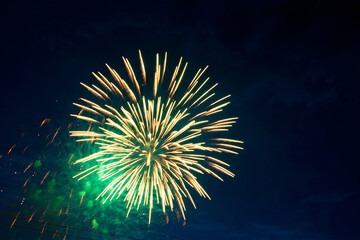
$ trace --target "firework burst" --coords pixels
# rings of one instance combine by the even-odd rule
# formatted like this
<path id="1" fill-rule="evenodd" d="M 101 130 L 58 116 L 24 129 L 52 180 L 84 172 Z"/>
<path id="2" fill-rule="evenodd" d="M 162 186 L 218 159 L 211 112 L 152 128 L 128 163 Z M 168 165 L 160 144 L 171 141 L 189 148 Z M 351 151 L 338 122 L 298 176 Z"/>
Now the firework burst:
<path id="1" fill-rule="evenodd" d="M 98 74 L 93 73 L 99 84 L 90 86 L 81 83 L 95 98 L 94 102 L 80 97 L 80 103 L 73 103 L 81 109 L 79 113 L 73 116 L 84 122 L 88 122 L 89 126 L 82 131 L 71 131 L 70 135 L 77 138 L 77 141 L 92 144 L 97 147 L 98 151 L 78 160 L 74 163 L 89 166 L 73 177 L 79 180 L 96 173 L 99 179 L 108 183 L 96 199 L 102 198 L 103 203 L 122 197 L 127 203 L 128 214 L 133 207 L 138 209 L 142 205 L 148 205 L 149 211 L 149 224 L 151 220 L 151 213 L 155 203 L 161 205 L 164 212 L 168 206 L 173 211 L 175 203 L 185 219 L 185 209 L 184 198 L 187 198 L 195 205 L 188 188 L 194 188 L 201 196 L 210 198 L 197 179 L 196 174 L 208 173 L 223 181 L 213 170 L 216 170 L 233 177 L 233 173 L 226 169 L 229 165 L 215 157 L 219 153 L 237 154 L 236 150 L 243 148 L 239 146 L 242 141 L 225 138 L 215 138 L 210 136 L 227 131 L 236 121 L 237 117 L 221 118 L 220 113 L 229 103 L 228 99 L 230 95 L 216 99 L 214 90 L 218 84 L 209 85 L 208 78 L 201 80 L 206 68 L 198 70 L 192 80 L 187 83 L 182 80 L 188 63 L 182 64 L 182 57 L 170 76 L 166 73 L 167 56 L 166 52 L 161 65 L 157 53 L 154 75 L 150 78 L 147 74 L 141 52 L 139 51 L 140 68 L 142 77 L 138 79 L 128 59 L 122 57 L 130 80 L 126 81 L 112 68 L 106 64 L 113 78 L 112 82 L 99 72 Z"/>

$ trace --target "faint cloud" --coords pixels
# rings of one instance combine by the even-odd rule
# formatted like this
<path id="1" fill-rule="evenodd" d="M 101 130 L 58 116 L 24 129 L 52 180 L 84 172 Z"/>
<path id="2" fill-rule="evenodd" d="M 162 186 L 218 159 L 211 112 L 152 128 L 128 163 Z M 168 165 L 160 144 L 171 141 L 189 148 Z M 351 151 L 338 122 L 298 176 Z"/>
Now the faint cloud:
<path id="1" fill-rule="evenodd" d="M 351 196 L 354 195 L 354 192 L 350 192 L 345 194 L 329 195 L 314 195 L 302 201 L 305 203 L 338 203 L 342 202 L 346 200 Z"/>

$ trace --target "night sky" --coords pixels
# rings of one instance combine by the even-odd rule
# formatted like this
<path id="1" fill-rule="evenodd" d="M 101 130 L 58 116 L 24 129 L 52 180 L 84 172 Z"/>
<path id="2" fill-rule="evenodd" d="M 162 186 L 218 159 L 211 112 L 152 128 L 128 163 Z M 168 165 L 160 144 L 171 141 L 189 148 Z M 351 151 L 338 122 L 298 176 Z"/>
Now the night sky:
<path id="1" fill-rule="evenodd" d="M 198 209 L 194 211 L 188 201 L 187 225 L 176 227 L 172 234 L 179 239 L 303 240 L 360 239 L 359 109 L 360 43 L 360 1 L 296 0 L 250 1 L 165 1 L 161 2 L 115 1 L 111 2 L 89 1 L 66 3 L 62 1 L 9 1 L 1 5 L 1 95 L 0 154 L 5 154 L 19 139 L 20 134 L 37 128 L 45 117 L 67 123 L 75 109 L 72 103 L 85 92 L 78 82 L 93 83 L 92 71 L 107 72 L 104 63 L 109 63 L 115 69 L 122 65 L 122 56 L 128 57 L 130 61 L 137 62 L 137 52 L 140 48 L 150 67 L 156 53 L 168 52 L 173 67 L 182 55 L 189 64 L 190 72 L 209 65 L 208 76 L 220 86 L 215 93 L 221 95 L 232 94 L 230 107 L 226 114 L 238 116 L 239 120 L 228 136 L 245 141 L 244 149 L 238 156 L 226 159 L 235 175 L 234 179 L 224 176 L 224 183 L 207 176 L 202 183 L 211 197 L 211 201 L 196 196 Z M 10 185 L 1 177 L 0 187 Z M 18 231 L 7 227 L 0 231 Z"/>

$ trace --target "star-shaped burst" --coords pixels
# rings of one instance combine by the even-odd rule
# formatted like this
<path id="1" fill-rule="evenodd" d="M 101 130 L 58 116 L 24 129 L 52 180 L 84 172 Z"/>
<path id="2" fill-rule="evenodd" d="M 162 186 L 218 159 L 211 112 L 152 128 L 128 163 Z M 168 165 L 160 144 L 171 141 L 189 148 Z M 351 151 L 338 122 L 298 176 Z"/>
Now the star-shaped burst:
<path id="1" fill-rule="evenodd" d="M 140 67 L 142 75 L 141 80 L 138 79 L 128 59 L 123 57 L 129 80 L 125 81 L 113 68 L 106 64 L 114 80 L 109 80 L 99 72 L 98 74 L 93 73 L 99 84 L 90 86 L 81 83 L 95 98 L 91 101 L 80 97 L 81 103 L 73 103 L 82 109 L 78 115 L 71 115 L 90 124 L 85 131 L 70 131 L 71 136 L 77 137 L 77 141 L 84 141 L 97 147 L 98 151 L 88 156 L 77 160 L 75 164 L 86 163 L 87 168 L 78 173 L 74 178 L 81 179 L 93 174 L 97 174 L 100 181 L 107 181 L 107 185 L 99 195 L 97 199 L 102 198 L 104 202 L 122 197 L 127 202 L 128 214 L 133 206 L 138 209 L 142 205 L 149 205 L 149 224 L 154 203 L 161 204 L 163 211 L 169 206 L 171 210 L 178 206 L 185 220 L 185 208 L 184 197 L 189 198 L 195 208 L 194 202 L 189 191 L 189 187 L 194 189 L 202 196 L 211 199 L 198 181 L 196 175 L 206 173 L 210 174 L 222 180 L 213 170 L 219 171 L 233 177 L 233 173 L 226 169 L 229 165 L 215 157 L 224 153 L 237 154 L 236 150 L 243 148 L 238 145 L 243 142 L 219 136 L 228 130 L 235 122 L 238 117 L 224 118 L 220 114 L 225 106 L 229 105 L 228 96 L 216 98 L 214 90 L 218 84 L 209 85 L 209 78 L 200 80 L 207 68 L 199 69 L 191 81 L 182 80 L 188 63 L 182 64 L 182 57 L 172 73 L 168 76 L 166 72 L 167 56 L 166 52 L 162 66 L 159 62 L 159 54 L 156 55 L 155 73 L 151 79 L 147 76 L 143 59 L 139 50 Z"/>

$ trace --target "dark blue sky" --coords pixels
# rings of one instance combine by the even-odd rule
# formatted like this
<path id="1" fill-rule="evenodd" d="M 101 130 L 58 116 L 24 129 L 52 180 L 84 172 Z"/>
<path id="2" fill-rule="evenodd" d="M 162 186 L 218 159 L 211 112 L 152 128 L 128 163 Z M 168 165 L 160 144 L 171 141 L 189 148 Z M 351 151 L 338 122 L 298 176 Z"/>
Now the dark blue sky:
<path id="1" fill-rule="evenodd" d="M 359 129 L 359 111 L 360 5 L 359 1 L 305 0 L 291 1 L 279 0 L 275 1 L 185 1 L 143 2 L 129 1 L 66 3 L 59 1 L 10 1 L 2 6 L 1 23 L 1 103 L 0 154 L 5 153 L 18 140 L 20 133 L 37 127 L 43 118 L 50 117 L 66 122 L 74 109 L 70 104 L 83 92 L 78 82 L 92 81 L 91 71 L 105 71 L 104 63 L 108 62 L 115 68 L 122 63 L 121 55 L 135 60 L 139 48 L 149 60 L 155 53 L 167 51 L 173 63 L 182 55 L 194 70 L 210 64 L 208 75 L 222 86 L 216 91 L 220 94 L 232 94 L 231 113 L 240 117 L 230 136 L 245 140 L 245 150 L 236 158 L 229 159 L 236 179 L 225 178 L 224 184 L 209 178 L 204 180 L 204 186 L 212 197 L 211 201 L 198 199 L 198 211 L 190 210 L 187 225 L 174 233 L 177 237 L 185 239 L 217 239 L 272 240 L 303 239 L 312 240 L 341 239 L 345 240 L 360 239 L 360 185 L 358 141 Z"/>

